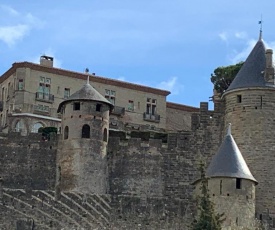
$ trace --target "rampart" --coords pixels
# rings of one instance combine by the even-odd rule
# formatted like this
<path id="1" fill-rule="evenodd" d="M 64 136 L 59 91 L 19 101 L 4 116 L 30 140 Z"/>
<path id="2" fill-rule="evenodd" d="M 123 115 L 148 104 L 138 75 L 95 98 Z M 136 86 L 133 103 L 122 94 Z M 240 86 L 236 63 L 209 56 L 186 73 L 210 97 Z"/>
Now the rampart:
<path id="1" fill-rule="evenodd" d="M 168 133 L 128 131 L 110 131 L 107 153 L 108 178 L 106 182 L 108 186 L 108 195 L 67 192 L 55 193 L 57 138 L 53 137 L 48 141 L 42 140 L 40 135 L 34 134 L 25 137 L 12 133 L 7 136 L 3 136 L 0 142 L 1 151 L 0 172 L 3 181 L 0 187 L 1 201 L 2 229 L 15 229 L 15 226 L 27 226 L 21 229 L 31 229 L 32 225 L 38 226 L 34 229 L 94 229 L 90 226 L 100 229 L 187 229 L 194 211 L 193 183 L 198 177 L 198 166 L 201 161 L 208 161 L 217 150 L 223 136 L 223 123 L 221 111 L 209 111 L 207 103 L 201 103 L 200 112 L 193 115 L 191 123 L 191 131 L 185 131 L 174 133 Z M 58 220 L 60 215 L 64 217 L 64 221 Z M 92 221 L 99 218 L 99 223 Z"/>

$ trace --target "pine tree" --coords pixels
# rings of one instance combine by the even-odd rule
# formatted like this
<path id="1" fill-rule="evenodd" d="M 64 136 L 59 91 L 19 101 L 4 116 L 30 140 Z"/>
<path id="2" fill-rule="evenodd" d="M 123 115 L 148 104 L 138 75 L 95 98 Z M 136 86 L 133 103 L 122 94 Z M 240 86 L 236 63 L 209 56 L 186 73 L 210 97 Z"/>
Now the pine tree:
<path id="1" fill-rule="evenodd" d="M 199 197 L 198 208 L 198 215 L 194 220 L 192 224 L 192 230 L 220 230 L 222 229 L 221 225 L 224 220 L 223 216 L 225 215 L 223 214 L 216 214 L 214 208 L 214 204 L 210 199 L 208 188 L 207 189 L 208 180 L 205 175 L 205 171 L 202 163 L 200 168 L 201 174 L 201 186 L 200 188 L 201 192 L 201 196 Z"/>

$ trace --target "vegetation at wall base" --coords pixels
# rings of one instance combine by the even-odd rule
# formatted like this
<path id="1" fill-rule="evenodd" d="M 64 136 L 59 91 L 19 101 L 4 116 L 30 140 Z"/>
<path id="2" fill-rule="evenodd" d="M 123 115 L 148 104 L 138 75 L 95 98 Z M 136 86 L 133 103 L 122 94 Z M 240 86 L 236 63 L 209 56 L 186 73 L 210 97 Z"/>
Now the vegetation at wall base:
<path id="1" fill-rule="evenodd" d="M 42 127 L 38 129 L 38 133 L 42 133 L 42 137 L 46 140 L 50 140 L 50 137 L 52 133 L 58 134 L 57 133 L 57 128 L 55 127 Z"/>
<path id="2" fill-rule="evenodd" d="M 203 164 L 200 165 L 201 177 L 201 184 L 200 191 L 201 189 L 201 194 L 198 198 L 198 215 L 193 221 L 191 228 L 193 230 L 220 230 L 222 229 L 221 225 L 224 220 L 225 220 L 224 215 L 225 214 L 217 214 L 214 209 L 214 203 L 210 200 L 209 191 L 207 187 L 208 181 L 208 180 L 205 175 L 205 172 Z"/>

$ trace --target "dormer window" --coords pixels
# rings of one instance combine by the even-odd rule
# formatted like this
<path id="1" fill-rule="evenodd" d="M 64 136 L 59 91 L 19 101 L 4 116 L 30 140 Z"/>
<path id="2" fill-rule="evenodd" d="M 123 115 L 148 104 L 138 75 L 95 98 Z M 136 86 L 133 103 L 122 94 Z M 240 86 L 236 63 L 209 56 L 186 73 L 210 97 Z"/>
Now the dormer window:
<path id="1" fill-rule="evenodd" d="M 75 102 L 73 105 L 73 110 L 80 110 L 80 102 Z"/>

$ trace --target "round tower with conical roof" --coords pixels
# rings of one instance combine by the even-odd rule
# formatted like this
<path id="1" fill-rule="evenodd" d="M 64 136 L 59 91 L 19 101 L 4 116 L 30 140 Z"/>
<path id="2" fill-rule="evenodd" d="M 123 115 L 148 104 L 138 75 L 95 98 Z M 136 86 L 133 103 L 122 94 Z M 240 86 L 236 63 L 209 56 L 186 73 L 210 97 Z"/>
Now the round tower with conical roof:
<path id="1" fill-rule="evenodd" d="M 275 96 L 274 73 L 274 69 L 272 61 L 272 51 L 266 48 L 260 35 L 260 38 L 251 52 L 234 80 L 226 91 L 222 96 L 225 103 L 225 124 L 231 123 L 235 125 L 232 128 L 232 133 L 247 163 L 253 174 L 257 179 L 259 183 L 256 189 L 256 211 L 258 219 L 263 217 L 266 213 L 271 212 L 275 213 L 275 201 L 274 197 L 275 191 L 275 177 L 274 179 L 275 169 L 274 165 L 275 159 L 274 149 L 275 143 Z"/>
<path id="2" fill-rule="evenodd" d="M 206 176 L 208 179 L 208 186 L 210 198 L 215 203 L 215 211 L 220 214 L 224 214 L 225 221 L 222 223 L 223 229 L 251 229 L 255 223 L 255 185 L 258 183 L 251 173 L 231 133 L 231 126 L 229 123 L 228 131 L 218 151 L 211 161 L 206 171 Z M 200 185 L 197 182 L 197 193 Z"/>
<path id="3" fill-rule="evenodd" d="M 109 111 L 114 106 L 107 100 L 89 84 L 89 80 L 80 90 L 73 94 L 59 105 L 58 112 L 62 112 L 62 123 L 61 121 L 62 136 L 59 145 L 57 160 L 57 186 L 60 191 L 73 191 L 86 192 L 101 194 L 105 194 L 107 190 L 107 171 L 106 151 L 109 129 Z"/>

